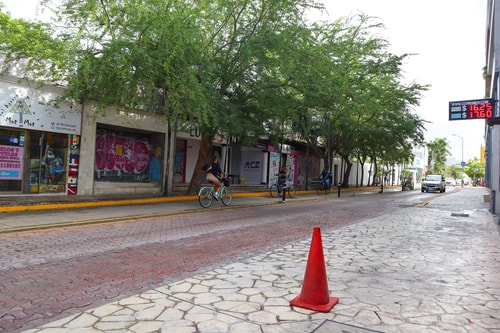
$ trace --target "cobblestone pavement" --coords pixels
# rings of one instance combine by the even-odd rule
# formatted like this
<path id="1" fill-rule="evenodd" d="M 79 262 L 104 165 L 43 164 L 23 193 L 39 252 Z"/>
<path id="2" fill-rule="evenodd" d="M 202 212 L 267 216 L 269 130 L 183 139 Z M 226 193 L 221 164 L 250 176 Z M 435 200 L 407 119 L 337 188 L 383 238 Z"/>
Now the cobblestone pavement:
<path id="1" fill-rule="evenodd" d="M 372 207 L 367 203 L 364 209 L 352 209 L 359 203 L 370 202 L 367 195 L 354 201 L 350 199 L 328 201 L 324 195 L 318 202 L 305 199 L 305 206 L 291 201 L 285 206 L 277 204 L 278 199 L 261 198 L 245 199 L 240 207 L 237 199 L 232 209 L 187 210 L 200 205 L 196 202 L 171 205 L 145 205 L 140 207 L 122 208 L 102 208 L 91 210 L 90 214 L 83 210 L 41 213 L 15 214 L 8 219 L 22 224 L 40 216 L 46 219 L 65 221 L 69 216 L 91 218 L 111 211 L 122 214 L 141 212 L 141 219 L 133 218 L 126 222 L 86 225 L 75 227 L 8 234 L 0 236 L 0 250 L 3 254 L 0 258 L 0 308 L 10 309 L 0 319 L 0 329 L 10 332 L 39 325 L 50 320 L 166 284 L 227 263 L 241 260 L 308 235 L 316 223 L 326 228 L 341 225 L 364 218 L 382 210 L 384 206 Z M 149 219 L 143 216 L 144 209 L 158 213 L 162 209 L 170 215 L 160 216 L 153 214 Z M 392 201 L 388 198 L 382 200 L 392 205 Z M 179 214 L 173 214 L 171 209 L 178 210 Z M 335 204 L 335 214 L 331 213 Z"/>
<path id="2" fill-rule="evenodd" d="M 48 253 L 46 257 L 23 251 L 15 260 L 2 260 L 1 265 L 14 268 L 2 270 L 0 274 L 18 273 L 11 276 L 0 276 L 0 281 L 11 281 L 17 289 L 25 289 L 28 297 L 18 310 L 21 317 L 49 296 L 62 303 L 69 298 L 76 299 L 70 316 L 36 327 L 25 332 L 316 332 L 364 332 L 368 330 L 386 332 L 500 332 L 500 240 L 495 220 L 482 201 L 482 189 L 467 190 L 439 197 L 423 208 L 394 206 L 390 213 L 381 200 L 379 205 L 370 204 L 362 198 L 357 198 L 358 209 L 350 207 L 320 208 L 323 202 L 309 202 L 307 211 L 300 205 L 288 205 L 286 209 L 303 211 L 294 221 L 286 215 L 276 215 L 274 224 L 282 228 L 271 227 L 264 222 L 242 220 L 240 225 L 229 228 L 217 223 L 226 219 L 227 210 L 192 218 L 201 222 L 191 229 L 191 234 L 181 232 L 186 238 L 164 242 L 169 230 L 159 232 L 155 243 L 135 246 L 142 249 L 141 254 L 131 256 L 130 248 L 126 246 L 100 254 L 91 250 L 106 240 L 106 234 L 101 227 L 102 240 L 83 248 L 81 258 L 59 258 L 53 262 Z M 315 225 L 321 226 L 330 295 L 341 300 L 329 313 L 321 313 L 289 306 L 290 300 L 300 294 L 311 241 L 310 234 Z M 102 299 L 115 300 L 100 306 L 88 300 L 89 305 L 81 304 L 88 293 L 101 294 Z M 439 208 L 451 200 L 472 204 L 462 206 L 461 214 Z M 104 291 L 95 281 L 112 268 L 117 284 L 103 283 Z M 6 282 L 0 282 L 2 304 L 12 304 Z M 137 294 L 125 295 L 121 287 L 131 282 L 137 284 Z M 209 270 L 201 270 L 196 258 L 200 252 L 203 257 L 217 256 L 212 262 L 201 261 Z M 60 281 L 50 280 L 51 286 L 41 286 L 45 271 L 50 271 L 50 279 L 60 276 Z M 203 232 L 203 223 L 215 224 L 217 232 L 209 235 Z M 137 240 L 144 231 L 138 231 L 135 236 L 123 235 L 125 245 L 132 238 Z M 260 207 L 251 211 L 267 215 L 272 207 Z M 87 229 L 79 227 L 59 231 L 85 233 Z M 142 221 L 146 228 L 165 223 Z M 180 220 L 170 228 L 181 228 L 187 222 Z M 79 246 L 90 241 L 91 236 L 82 236 Z M 177 265 L 177 276 L 165 268 Z M 43 290 L 62 291 L 57 295 L 44 294 Z M 30 233 L 35 239 L 20 243 L 35 244 L 37 233 Z M 109 260 L 86 260 L 101 255 Z M 144 284 L 143 276 L 156 277 Z M 295 240 L 299 234 L 308 235 L 300 241 Z M 112 224 L 105 227 L 117 228 L 125 224 Z M 0 243 L 0 250 L 8 249 L 8 245 Z M 90 262 L 98 262 L 100 267 L 91 267 Z M 39 287 L 38 293 L 32 294 L 34 285 Z M 21 272 L 28 275 L 24 278 L 18 278 Z M 71 246 L 63 241 L 59 247 Z M 255 254 L 255 245 L 262 250 Z M 29 277 L 31 269 L 37 273 Z M 0 323 L 6 324 L 5 315 Z M 157 247 L 168 243 L 169 247 Z"/>

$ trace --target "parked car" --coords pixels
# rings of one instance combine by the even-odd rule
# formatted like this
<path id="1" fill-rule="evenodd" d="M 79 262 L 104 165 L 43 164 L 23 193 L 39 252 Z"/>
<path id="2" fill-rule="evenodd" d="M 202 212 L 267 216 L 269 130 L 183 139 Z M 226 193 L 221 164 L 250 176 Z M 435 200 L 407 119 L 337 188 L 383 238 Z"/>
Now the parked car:
<path id="1" fill-rule="evenodd" d="M 445 179 L 446 185 L 456 186 L 456 182 L 454 178 L 447 178 Z"/>
<path id="2" fill-rule="evenodd" d="M 433 174 L 435 175 L 427 175 L 423 181 L 422 180 L 421 192 L 438 191 L 442 193 L 446 191 L 446 183 L 445 179 L 443 175 Z"/>

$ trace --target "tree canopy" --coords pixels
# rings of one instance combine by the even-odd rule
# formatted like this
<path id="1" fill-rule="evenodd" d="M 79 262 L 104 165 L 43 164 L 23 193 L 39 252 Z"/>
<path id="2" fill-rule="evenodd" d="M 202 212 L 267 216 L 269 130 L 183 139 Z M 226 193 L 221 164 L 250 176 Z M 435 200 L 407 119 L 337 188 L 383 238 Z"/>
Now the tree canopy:
<path id="1" fill-rule="evenodd" d="M 273 0 L 265 1 L 243 0 L 166 0 L 123 1 L 65 0 L 58 9 L 53 29 L 47 24 L 26 22 L 10 18 L 8 14 L 0 12 L 0 28 L 5 36 L 0 46 L 4 58 L 3 69 L 22 59 L 28 59 L 30 67 L 39 78 L 63 80 L 67 83 L 69 95 L 78 100 L 93 99 L 99 103 L 100 111 L 111 105 L 121 108 L 139 108 L 161 114 L 170 130 L 197 128 L 202 134 L 199 156 L 188 192 L 193 192 L 198 188 L 202 175 L 201 166 L 211 158 L 213 136 L 217 133 L 234 136 L 249 144 L 265 136 L 272 142 L 295 140 L 306 142 L 329 164 L 334 154 L 340 156 L 348 166 L 344 179 L 346 183 L 352 160 L 393 163 L 410 160 L 412 148 L 423 143 L 424 122 L 414 111 L 426 86 L 415 83 L 403 83 L 403 63 L 410 54 L 396 55 L 388 51 L 389 43 L 379 36 L 384 24 L 369 16 L 359 15 L 330 22 L 309 23 L 306 12 L 323 9 L 323 5 L 311 0 Z"/>
<path id="2" fill-rule="evenodd" d="M 448 141 L 444 138 L 438 138 L 427 143 L 428 153 L 428 173 L 437 174 L 444 174 L 446 167 L 446 162 L 447 158 L 450 154 Z"/>

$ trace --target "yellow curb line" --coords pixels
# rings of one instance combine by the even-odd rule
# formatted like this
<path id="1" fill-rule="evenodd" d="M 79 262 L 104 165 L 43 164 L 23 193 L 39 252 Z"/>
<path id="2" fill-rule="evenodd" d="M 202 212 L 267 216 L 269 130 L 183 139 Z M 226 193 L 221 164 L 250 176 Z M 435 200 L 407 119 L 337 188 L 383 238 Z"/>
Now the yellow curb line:
<path id="1" fill-rule="evenodd" d="M 414 206 L 419 207 L 424 207 L 429 204 L 431 203 L 439 197 L 439 196 L 436 197 L 431 199 L 416 205 Z M 463 189 L 461 188 L 457 189 L 460 191 Z"/>
<path id="2" fill-rule="evenodd" d="M 55 228 L 59 228 L 95 224 L 100 224 L 118 222 L 131 222 L 140 219 L 149 219 L 166 216 L 179 215 L 207 210 L 207 208 L 199 208 L 189 209 L 166 213 L 157 213 L 107 218 L 101 219 L 94 219 L 78 221 L 70 221 L 27 226 L 16 227 L 0 230 L 0 234 L 13 233 L 27 231 L 45 230 Z M 0 212 L 13 212 L 71 208 L 122 205 L 134 204 L 155 203 L 170 202 L 186 200 L 195 200 L 199 197 L 193 194 L 189 196 L 184 196 L 142 199 L 103 201 L 83 202 L 26 206 L 0 207 Z M 281 199 L 279 198 L 271 198 L 268 192 L 246 192 L 244 193 L 233 193 L 233 197 L 268 197 L 271 199 Z M 325 195 L 312 198 L 307 198 L 296 201 L 292 198 L 287 197 L 286 199 L 291 199 L 290 203 L 295 203 L 308 201 L 332 199 L 337 199 L 337 196 Z M 222 207 L 226 209 L 235 209 L 243 207 L 248 207 L 268 205 L 274 203 L 263 203 L 261 204 L 245 204 L 233 206 L 233 205 Z M 346 189 L 340 192 L 345 192 L 369 190 L 375 190 L 372 188 L 356 188 L 354 189 Z M 317 194 L 316 190 L 303 190 L 295 192 L 297 194 Z M 280 200 L 274 204 L 283 204 Z"/>
<path id="3" fill-rule="evenodd" d="M 91 201 L 67 203 L 48 204 L 26 205 L 0 207 L 0 213 L 31 211 L 42 210 L 63 209 L 78 208 L 99 207 L 137 204 L 156 203 L 160 203 L 189 200 L 195 200 L 199 197 L 196 195 L 190 195 L 188 196 L 183 196 L 167 197 L 142 199 L 99 201 Z M 269 196 L 269 192 L 244 192 L 240 193 L 233 193 L 233 197 L 264 197 Z M 365 188 L 353 188 L 341 189 L 341 192 L 346 192 L 374 190 L 378 188 L 371 187 Z M 316 190 L 303 190 L 295 192 L 297 194 L 315 194 Z M 336 190 L 332 190 L 329 195 L 331 195 L 337 192 Z"/>
<path id="4" fill-rule="evenodd" d="M 186 214 L 193 213 L 197 213 L 212 209 L 218 209 L 222 208 L 227 209 L 233 209 L 253 207 L 276 204 L 280 204 L 281 200 L 274 203 L 246 204 L 225 206 L 204 208 L 203 207 L 188 209 L 165 213 L 155 213 L 136 215 L 102 218 L 77 221 L 67 221 L 56 223 L 50 223 L 35 225 L 15 227 L 4 229 L 0 229 L 0 234 L 14 233 L 18 232 L 44 230 L 56 228 L 61 228 L 97 224 L 101 224 L 117 222 L 123 223 L 136 221 L 137 220 L 152 219 L 161 217 Z M 298 201 L 294 201 L 293 198 L 287 198 L 293 200 L 289 203 L 296 203 L 316 200 L 325 198 L 312 198 L 302 199 Z M 197 198 L 197 196 L 184 196 L 185 199 Z M 242 193 L 235 196 L 241 197 L 248 196 Z M 173 200 L 165 200 L 166 198 L 160 201 L 175 201 Z M 253 194 L 250 196 L 258 196 L 260 195 Z M 141 201 L 148 201 L 146 198 Z M 268 196 L 267 192 L 266 194 L 261 196 Z M 273 199 L 280 199 L 278 198 L 270 198 Z M 132 201 L 139 201 L 137 200 L 129 200 Z"/>
<path id="5" fill-rule="evenodd" d="M 77 208 L 100 207 L 107 206 L 128 205 L 135 204 L 158 203 L 192 200 L 197 200 L 198 196 L 194 195 L 189 196 L 180 196 L 160 198 L 139 199 L 123 200 L 93 201 L 67 203 L 47 204 L 30 205 L 10 206 L 0 207 L 0 213 L 42 210 L 60 209 Z M 266 196 L 270 194 L 266 193 L 233 193 L 233 197 L 256 196 Z"/>

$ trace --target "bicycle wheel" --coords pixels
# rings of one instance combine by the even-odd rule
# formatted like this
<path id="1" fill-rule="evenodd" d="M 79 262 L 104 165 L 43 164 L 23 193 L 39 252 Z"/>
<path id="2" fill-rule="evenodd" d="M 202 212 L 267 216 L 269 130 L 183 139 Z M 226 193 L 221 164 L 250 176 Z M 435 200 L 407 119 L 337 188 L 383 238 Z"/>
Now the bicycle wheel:
<path id="1" fill-rule="evenodd" d="M 227 206 L 228 205 L 230 205 L 232 201 L 232 192 L 230 188 L 225 186 L 221 189 L 220 194 L 220 198 L 222 203 Z"/>
<path id="2" fill-rule="evenodd" d="M 276 184 L 274 184 L 270 186 L 270 195 L 273 199 L 274 198 L 278 197 L 278 188 Z"/>
<path id="3" fill-rule="evenodd" d="M 211 187 L 204 187 L 200 189 L 198 197 L 200 205 L 205 208 L 207 208 L 211 206 L 213 199 L 213 192 Z"/>
<path id="4" fill-rule="evenodd" d="M 323 190 L 323 183 L 320 182 L 317 187 L 317 194 L 320 194 Z"/>
<path id="5" fill-rule="evenodd" d="M 295 185 L 289 185 L 287 191 L 288 189 L 288 196 L 291 198 L 295 197 L 296 191 L 295 187 L 293 186 Z"/>
<path id="6" fill-rule="evenodd" d="M 325 194 L 329 194 L 331 190 L 331 186 L 328 184 L 324 184 L 324 188 Z"/>

